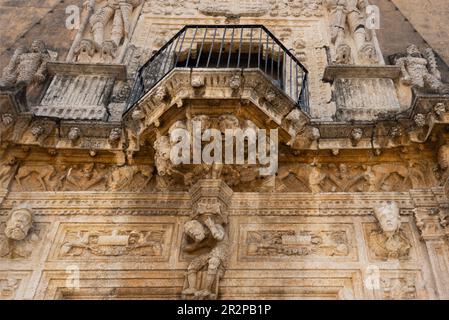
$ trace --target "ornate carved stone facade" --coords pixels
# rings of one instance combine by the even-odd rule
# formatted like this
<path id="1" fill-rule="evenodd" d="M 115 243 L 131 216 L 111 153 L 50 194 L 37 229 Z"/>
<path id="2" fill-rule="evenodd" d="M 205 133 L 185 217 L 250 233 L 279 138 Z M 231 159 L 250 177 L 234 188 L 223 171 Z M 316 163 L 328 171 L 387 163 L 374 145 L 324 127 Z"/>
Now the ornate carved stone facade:
<path id="1" fill-rule="evenodd" d="M 17 47 L 0 80 L 0 299 L 166 298 L 203 299 L 311 298 L 356 299 L 449 299 L 449 86 L 444 81 L 445 65 L 440 65 L 432 49 L 411 46 L 385 60 L 376 34 L 390 30 L 371 30 L 367 22 L 369 1 L 305 0 L 280 1 L 268 0 L 222 1 L 218 5 L 213 1 L 102 0 L 85 2 L 80 27 L 70 48 L 58 55 L 37 39 L 27 47 Z M 171 137 L 177 129 L 192 133 L 200 121 L 199 131 L 209 129 L 224 146 L 227 133 L 277 130 L 277 173 L 262 176 L 264 165 L 260 152 L 253 163 L 172 163 L 172 152 L 179 141 Z M 246 156 L 255 145 L 269 149 L 275 142 L 271 135 L 261 142 L 248 136 L 241 142 Z M 201 36 L 196 33 L 206 24 L 207 28 Z M 198 147 L 207 146 L 203 139 Z"/>

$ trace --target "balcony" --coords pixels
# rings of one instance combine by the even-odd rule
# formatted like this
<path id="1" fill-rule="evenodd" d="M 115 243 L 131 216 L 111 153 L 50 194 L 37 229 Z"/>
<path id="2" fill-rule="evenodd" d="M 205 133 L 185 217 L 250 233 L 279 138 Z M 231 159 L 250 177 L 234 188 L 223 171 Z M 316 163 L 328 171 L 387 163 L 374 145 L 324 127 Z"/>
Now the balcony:
<path id="1" fill-rule="evenodd" d="M 243 70 L 256 69 L 262 71 L 269 80 L 277 87 L 299 108 L 308 114 L 309 110 L 308 71 L 298 60 L 266 27 L 259 25 L 188 25 L 183 28 L 145 63 L 138 71 L 125 113 L 175 68 L 197 69 L 239 69 Z"/>

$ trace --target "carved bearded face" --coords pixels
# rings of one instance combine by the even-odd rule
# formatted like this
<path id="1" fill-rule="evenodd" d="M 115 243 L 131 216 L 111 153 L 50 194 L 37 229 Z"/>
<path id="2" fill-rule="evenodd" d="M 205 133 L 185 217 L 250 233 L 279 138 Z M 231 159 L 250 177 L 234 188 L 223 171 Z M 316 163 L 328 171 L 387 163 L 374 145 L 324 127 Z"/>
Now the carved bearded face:
<path id="1" fill-rule="evenodd" d="M 398 230 L 400 225 L 399 208 L 396 202 L 390 202 L 390 201 L 373 209 L 376 217 L 377 218 L 382 229 L 386 233 L 394 233 Z"/>
<path id="2" fill-rule="evenodd" d="M 410 45 L 407 49 L 407 54 L 410 56 L 417 57 L 421 57 L 421 53 L 417 46 L 415 45 Z"/>
<path id="3" fill-rule="evenodd" d="M 32 42 L 31 47 L 31 51 L 34 53 L 44 53 L 45 51 L 45 46 L 44 42 L 39 40 L 36 40 Z"/>
<path id="4" fill-rule="evenodd" d="M 6 223 L 5 234 L 8 238 L 15 240 L 23 240 L 27 236 L 32 224 L 32 215 L 30 211 L 26 209 L 20 209 L 14 211 Z"/>
<path id="5" fill-rule="evenodd" d="M 200 242 L 205 239 L 206 236 L 204 227 L 203 226 L 199 221 L 195 220 L 189 220 L 184 226 L 184 230 L 186 234 L 197 242 Z"/>

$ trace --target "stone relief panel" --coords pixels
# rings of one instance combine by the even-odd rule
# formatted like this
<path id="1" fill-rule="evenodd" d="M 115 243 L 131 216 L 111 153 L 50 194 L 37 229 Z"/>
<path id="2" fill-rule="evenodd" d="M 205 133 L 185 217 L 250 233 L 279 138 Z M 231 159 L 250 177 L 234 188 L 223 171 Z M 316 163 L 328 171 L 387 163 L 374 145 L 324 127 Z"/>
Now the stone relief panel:
<path id="1" fill-rule="evenodd" d="M 111 225 L 113 224 L 83 223 L 76 224 L 72 223 L 64 223 L 60 227 L 53 246 L 50 256 L 50 260 L 102 260 L 123 257 L 127 259 L 146 259 L 157 262 L 167 261 L 169 256 L 169 249 L 172 241 L 174 224 L 148 224 L 140 223 Z"/>
<path id="2" fill-rule="evenodd" d="M 240 232 L 239 237 L 239 260 L 244 261 L 259 261 L 268 259 L 272 261 L 285 261 L 285 259 L 295 259 L 312 261 L 323 260 L 352 261 L 357 261 L 357 250 L 354 239 L 354 230 L 352 225 L 348 224 L 301 224 L 297 223 L 287 224 L 272 223 L 274 224 L 241 224 L 239 227 Z"/>
<path id="3" fill-rule="evenodd" d="M 27 281 L 29 277 L 29 272 L 25 271 L 0 271 L 0 300 L 8 300 L 21 299 L 23 295 L 19 292 L 23 289 L 22 288 Z"/>
<path id="4" fill-rule="evenodd" d="M 403 300 L 424 299 L 428 299 L 428 293 L 423 284 L 421 275 L 419 271 L 381 271 L 380 283 L 379 298 L 386 300 Z"/>
<path id="5" fill-rule="evenodd" d="M 416 255 L 412 246 L 411 228 L 408 224 L 404 224 L 394 235 L 390 236 L 386 235 L 377 224 L 367 223 L 363 224 L 364 234 L 366 240 L 368 251 L 369 261 L 395 261 L 414 262 L 416 259 Z"/>
<path id="6" fill-rule="evenodd" d="M 10 278 L 0 278 L 0 300 L 11 300 L 15 298 L 16 296 L 16 292 L 18 288 L 20 285 L 21 280 L 12 277 Z"/>

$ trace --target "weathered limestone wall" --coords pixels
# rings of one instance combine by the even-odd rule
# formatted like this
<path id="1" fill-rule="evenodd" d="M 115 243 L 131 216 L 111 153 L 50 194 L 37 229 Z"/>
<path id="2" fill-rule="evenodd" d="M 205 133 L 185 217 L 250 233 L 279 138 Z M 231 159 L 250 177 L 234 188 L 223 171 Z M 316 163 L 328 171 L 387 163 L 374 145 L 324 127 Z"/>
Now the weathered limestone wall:
<path id="1" fill-rule="evenodd" d="M 414 48 L 404 51 L 409 43 L 423 44 L 421 37 L 400 20 L 391 3 L 378 1 L 391 28 L 405 35 L 399 38 L 385 26 L 377 33 L 351 28 L 351 22 L 336 26 L 332 0 L 328 9 L 318 1 L 243 1 L 238 10 L 227 2 L 199 1 L 130 0 L 121 13 L 129 22 L 127 30 L 104 12 L 100 2 L 93 3 L 86 29 L 79 32 L 44 33 L 47 46 L 35 44 L 32 53 L 16 51 L 15 60 L 0 83 L 0 299 L 152 298 L 311 299 L 449 299 L 449 149 L 447 127 L 449 121 L 448 86 L 438 78 L 439 67 L 431 51 L 419 52 Z M 148 85 L 155 73 L 149 64 L 139 78 L 134 78 L 136 69 L 186 24 L 211 24 L 265 24 L 309 70 L 310 114 L 305 113 L 262 69 L 175 68 L 154 86 L 146 89 L 125 115 L 121 116 L 136 79 Z M 190 128 L 198 118 L 208 127 L 219 131 L 256 128 L 279 130 L 279 167 L 276 175 L 260 176 L 260 165 L 172 164 L 169 155 L 174 142 L 168 138 L 174 128 Z M 20 24 L 7 40 L 13 49 L 58 24 L 68 3 L 45 2 L 39 25 Z M 401 53 L 396 65 L 385 65 L 388 55 Z M 58 62 L 52 61 L 48 51 L 59 51 Z M 206 46 L 213 42 L 211 32 L 204 34 Z M 6 63 L 14 50 L 5 51 L 2 56 Z M 28 28 L 25 38 L 16 41 L 18 35 Z M 187 35 L 183 44 L 194 40 Z M 188 52 L 180 43 L 179 52 Z M 29 2 L 29 10 L 38 4 Z"/>
<path id="2" fill-rule="evenodd" d="M 67 6 L 71 5 L 75 5 L 81 8 L 84 0 L 28 0 L 24 1 L 10 0 L 0 0 L 0 65 L 2 68 L 6 65 L 13 54 L 16 47 L 21 44 L 28 45 L 33 39 L 40 39 L 45 41 L 51 50 L 57 52 L 60 60 L 64 59 L 76 33 L 76 30 L 69 30 L 65 27 L 66 11 Z"/>

